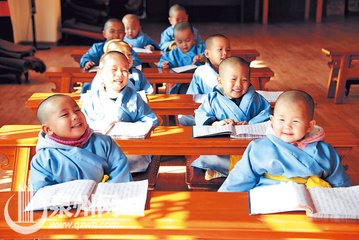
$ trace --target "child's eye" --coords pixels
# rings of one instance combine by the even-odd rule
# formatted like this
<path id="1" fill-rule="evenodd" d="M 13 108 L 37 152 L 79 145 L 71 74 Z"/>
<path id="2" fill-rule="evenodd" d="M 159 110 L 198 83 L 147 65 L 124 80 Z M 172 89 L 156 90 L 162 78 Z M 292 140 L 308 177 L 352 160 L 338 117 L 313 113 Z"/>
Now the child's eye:
<path id="1" fill-rule="evenodd" d="M 279 120 L 280 122 L 284 122 L 284 119 L 280 118 Z"/>
<path id="2" fill-rule="evenodd" d="M 66 113 L 62 114 L 61 113 L 60 117 L 67 117 L 69 115 Z"/>

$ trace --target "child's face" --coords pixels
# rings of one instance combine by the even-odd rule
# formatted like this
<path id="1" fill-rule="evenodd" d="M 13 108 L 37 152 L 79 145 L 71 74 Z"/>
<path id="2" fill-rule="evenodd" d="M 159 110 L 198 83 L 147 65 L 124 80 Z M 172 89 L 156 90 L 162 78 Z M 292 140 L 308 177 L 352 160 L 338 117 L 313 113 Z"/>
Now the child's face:
<path id="1" fill-rule="evenodd" d="M 80 108 L 74 100 L 69 97 L 55 97 L 52 101 L 48 106 L 47 118 L 45 122 L 42 126 L 43 131 L 47 134 L 58 138 L 64 140 L 77 140 L 81 138 L 85 132 L 87 128 L 87 123 L 85 117 Z"/>
<path id="2" fill-rule="evenodd" d="M 174 26 L 178 23 L 184 22 L 188 22 L 188 16 L 185 11 L 175 11 L 173 14 L 173 16 L 168 18 L 169 22 L 172 26 Z"/>
<path id="3" fill-rule="evenodd" d="M 218 78 L 218 83 L 223 89 L 226 96 L 232 98 L 238 98 L 244 95 L 247 91 L 250 85 L 249 73 L 249 69 L 246 67 L 242 66 L 239 64 L 233 64 L 233 65 L 225 67 Z"/>
<path id="4" fill-rule="evenodd" d="M 104 63 L 102 68 L 100 69 L 102 77 L 106 87 L 106 89 L 111 89 L 114 91 L 119 93 L 127 84 L 128 82 L 129 70 L 128 72 L 129 66 L 129 65 L 128 61 L 126 57 L 121 55 L 112 55 L 107 57 Z"/>
<path id="5" fill-rule="evenodd" d="M 123 21 L 125 28 L 126 37 L 130 38 L 131 39 L 136 38 L 141 29 L 139 22 L 134 19 L 127 19 Z"/>
<path id="6" fill-rule="evenodd" d="M 221 37 L 217 37 L 212 40 L 213 41 L 210 47 L 205 49 L 205 55 L 209 60 L 214 67 L 218 69 L 219 64 L 225 59 L 231 56 L 231 52 L 229 40 L 226 39 Z"/>
<path id="7" fill-rule="evenodd" d="M 272 125 L 275 135 L 275 136 L 279 138 L 285 142 L 292 143 L 302 139 L 306 134 L 306 133 L 310 132 L 315 124 L 315 121 L 309 118 L 306 104 L 304 102 L 300 101 L 294 103 L 282 101 L 277 103 L 275 107 L 274 114 L 271 118 Z"/>
<path id="8" fill-rule="evenodd" d="M 114 39 L 118 39 L 123 40 L 124 36 L 125 36 L 125 32 L 124 27 L 122 23 L 123 22 L 111 22 L 113 23 L 109 23 L 108 27 L 103 31 L 103 35 L 106 40 L 109 41 Z"/>
<path id="9" fill-rule="evenodd" d="M 186 53 L 191 49 L 194 44 L 194 35 L 190 29 L 185 29 L 181 31 L 177 31 L 175 34 L 174 39 L 176 43 L 177 48 L 181 50 L 182 52 Z"/>

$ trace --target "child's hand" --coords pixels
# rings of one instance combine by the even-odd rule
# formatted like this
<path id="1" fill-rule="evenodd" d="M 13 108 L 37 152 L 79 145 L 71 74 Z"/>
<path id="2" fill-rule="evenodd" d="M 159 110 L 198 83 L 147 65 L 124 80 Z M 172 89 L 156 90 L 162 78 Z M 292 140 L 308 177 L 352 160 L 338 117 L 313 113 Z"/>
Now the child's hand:
<path id="1" fill-rule="evenodd" d="M 232 119 L 223 119 L 225 120 L 217 121 L 213 122 L 212 125 L 213 126 L 222 126 L 230 124 L 233 125 L 235 124 L 235 121 Z"/>
<path id="2" fill-rule="evenodd" d="M 165 69 L 169 69 L 170 67 L 169 63 L 170 62 L 166 61 L 162 63 L 162 68 Z"/>
<path id="3" fill-rule="evenodd" d="M 205 62 L 205 57 L 202 55 L 200 54 L 196 56 L 193 58 L 193 60 L 192 64 L 195 64 L 196 62 L 203 63 Z"/>
<path id="4" fill-rule="evenodd" d="M 243 122 L 234 122 L 234 125 L 247 125 L 249 124 L 245 121 L 241 121 Z"/>
<path id="5" fill-rule="evenodd" d="M 95 62 L 89 61 L 90 62 L 86 62 L 84 68 L 84 70 L 88 70 L 92 67 L 95 66 Z"/>
<path id="6" fill-rule="evenodd" d="M 153 51 L 154 50 L 154 46 L 153 46 L 149 44 L 150 45 L 146 45 L 144 48 L 148 50 Z"/>

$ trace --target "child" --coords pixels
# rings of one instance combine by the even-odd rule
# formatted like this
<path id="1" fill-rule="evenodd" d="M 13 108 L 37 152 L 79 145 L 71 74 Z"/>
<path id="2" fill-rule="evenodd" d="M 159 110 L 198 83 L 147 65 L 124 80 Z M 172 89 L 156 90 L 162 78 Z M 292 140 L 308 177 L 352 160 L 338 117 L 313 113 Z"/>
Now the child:
<path id="1" fill-rule="evenodd" d="M 350 180 L 340 162 L 340 158 L 332 146 L 322 141 L 324 137 L 324 133 L 323 129 L 315 125 L 315 120 L 313 120 L 314 110 L 314 105 L 313 100 L 310 95 L 302 91 L 292 90 L 283 93 L 278 99 L 276 103 L 273 116 L 270 117 L 271 121 L 271 126 L 265 138 L 253 141 L 249 144 L 242 158 L 235 166 L 219 190 L 220 191 L 248 191 L 255 187 L 267 185 L 278 184 L 282 181 L 295 181 L 301 183 L 306 183 L 307 187 L 314 187 L 318 186 L 325 187 L 331 187 L 351 186 Z"/>
<path id="2" fill-rule="evenodd" d="M 184 7 L 180 5 L 176 4 L 170 8 L 169 12 L 169 16 L 168 20 L 171 25 L 161 33 L 160 48 L 161 50 L 166 51 L 172 50 L 172 49 L 176 47 L 176 43 L 174 40 L 174 26 L 179 23 L 184 22 L 188 22 L 188 16 Z M 203 43 L 203 41 L 199 34 L 197 29 L 193 28 L 195 43 L 199 45 Z"/>
<path id="3" fill-rule="evenodd" d="M 223 60 L 231 56 L 230 44 L 229 39 L 223 35 L 219 34 L 215 34 L 207 38 L 205 44 L 206 48 L 204 53 L 207 59 L 205 65 L 199 66 L 195 71 L 191 82 L 187 91 L 187 94 L 193 94 L 191 95 L 202 94 L 206 94 L 212 92 L 214 87 L 218 84 L 217 77 L 218 79 L 218 71 L 219 65 Z M 195 125 L 194 116 L 190 115 L 179 115 L 178 118 L 180 124 L 186 126 L 191 126 Z"/>
<path id="4" fill-rule="evenodd" d="M 128 14 L 123 17 L 122 21 L 125 27 L 125 31 L 126 35 L 124 39 L 124 41 L 128 43 L 131 47 L 144 48 L 152 51 L 155 50 L 159 50 L 160 48 L 158 44 L 147 35 L 142 32 L 140 22 L 138 16 L 134 14 Z"/>
<path id="5" fill-rule="evenodd" d="M 207 94 L 202 104 L 195 112 L 195 119 L 196 125 L 204 125 L 221 126 L 229 124 L 249 124 L 260 123 L 269 120 L 270 112 L 270 105 L 261 95 L 256 92 L 250 82 L 250 70 L 249 63 L 238 57 L 231 57 L 222 61 L 219 66 L 219 71 L 218 84 L 211 93 Z M 191 164 L 192 166 L 204 169 L 211 169 L 220 173 L 224 176 L 228 175 L 229 161 L 229 156 L 201 156 Z"/>
<path id="6" fill-rule="evenodd" d="M 37 152 L 32 159 L 29 181 L 29 185 L 32 190 L 36 191 L 44 186 L 57 184 L 77 179 L 91 179 L 99 182 L 109 176 L 108 182 L 127 182 L 132 180 L 129 168 L 127 158 L 111 137 L 95 133 L 88 126 L 84 115 L 74 100 L 70 96 L 59 94 L 55 94 L 44 100 L 40 105 L 37 112 L 38 119 L 41 124 L 42 131 L 39 134 L 39 138 L 36 149 Z"/>
<path id="7" fill-rule="evenodd" d="M 111 51 L 106 53 L 101 57 L 99 69 L 99 73 L 104 81 L 104 86 L 100 89 L 94 92 L 92 92 L 83 100 L 83 111 L 90 126 L 95 130 L 103 130 L 109 126 L 113 122 L 119 121 L 128 122 L 145 122 L 154 126 L 158 125 L 157 117 L 154 113 L 135 90 L 127 85 L 129 72 L 128 73 L 129 63 L 125 55 L 116 51 Z M 145 156 L 129 155 L 128 157 L 131 172 L 142 172 L 146 170 L 151 159 L 151 156 Z"/>
<path id="8" fill-rule="evenodd" d="M 125 42 L 118 39 L 113 40 L 109 41 L 104 45 L 104 52 L 114 51 L 118 51 L 122 53 L 127 57 L 129 64 L 130 69 L 129 70 L 129 81 L 128 85 L 137 91 L 143 91 L 147 94 L 153 94 L 153 88 L 143 73 L 139 70 L 133 66 L 133 60 L 131 52 L 131 48 L 128 43 Z M 101 88 L 101 86 L 104 82 L 100 75 L 101 74 L 97 74 L 93 80 L 91 86 L 91 91 L 95 91 Z"/>
<path id="9" fill-rule="evenodd" d="M 101 57 L 104 53 L 103 51 L 103 47 L 107 41 L 114 39 L 118 39 L 123 40 L 124 36 L 125 36 L 125 32 L 123 23 L 119 20 L 114 18 L 110 18 L 112 19 L 107 20 L 104 26 L 103 35 L 106 40 L 106 41 L 97 43 L 93 44 L 91 48 L 83 55 L 80 61 L 80 66 L 86 70 L 88 70 L 92 67 L 98 65 Z M 138 58 L 135 52 L 133 50 L 132 54 L 134 59 L 134 65 L 136 66 L 141 65 L 141 61 Z"/>
<path id="10" fill-rule="evenodd" d="M 195 44 L 194 37 L 193 29 L 190 23 L 186 22 L 176 24 L 174 28 L 174 32 L 175 40 L 177 48 L 165 53 L 161 58 L 158 64 L 159 67 L 166 68 L 171 68 L 189 65 L 194 64 L 202 64 L 205 60 L 203 56 L 205 48 L 205 43 L 199 45 Z M 170 93 L 186 93 L 188 85 L 182 84 L 176 84 L 174 88 L 170 90 Z"/>

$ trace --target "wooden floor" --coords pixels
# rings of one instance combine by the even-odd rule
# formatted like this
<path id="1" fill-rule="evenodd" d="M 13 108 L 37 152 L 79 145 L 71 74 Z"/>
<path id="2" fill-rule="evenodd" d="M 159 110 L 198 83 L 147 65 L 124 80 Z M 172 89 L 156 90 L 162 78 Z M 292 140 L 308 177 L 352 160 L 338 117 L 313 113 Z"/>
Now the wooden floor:
<path id="1" fill-rule="evenodd" d="M 326 99 L 326 88 L 329 71 L 327 63 L 329 59 L 320 51 L 322 47 L 359 48 L 359 17 L 346 18 L 342 17 L 327 17 L 322 24 L 316 24 L 312 22 L 277 23 L 264 26 L 258 23 L 241 24 L 237 23 L 200 23 L 194 24 L 204 38 L 214 33 L 221 33 L 227 35 L 231 41 L 232 48 L 253 48 L 261 52 L 257 64 L 265 64 L 274 71 L 275 75 L 271 81 L 265 86 L 269 90 L 301 89 L 310 93 L 314 98 L 317 104 L 315 112 L 315 117 L 318 124 L 324 127 L 330 125 L 344 125 L 359 138 L 359 86 L 353 86 L 349 95 L 345 100 L 345 104 L 338 105 L 333 103 L 333 99 Z M 31 94 L 35 92 L 49 92 L 54 87 L 52 83 L 47 82 L 43 74 L 30 73 L 30 83 L 21 85 L 13 84 L 0 84 L 0 126 L 7 124 L 33 124 L 37 123 L 36 119 L 31 110 L 26 108 L 24 104 Z M 184 175 L 183 158 L 179 157 L 165 158 L 162 166 L 157 187 L 158 190 L 187 190 L 184 181 Z M 45 61 L 47 67 L 56 66 L 78 66 L 70 57 L 70 51 L 79 46 L 56 46 L 48 50 L 36 52 L 36 56 Z M 342 161 L 349 166 L 348 170 L 354 184 L 359 184 L 359 149 L 357 148 Z M 144 31 L 158 41 L 161 32 L 167 25 L 151 23 L 143 26 Z M 4 176 L 0 183 L 0 189 L 9 185 L 6 176 L 12 173 L 0 173 Z"/>

